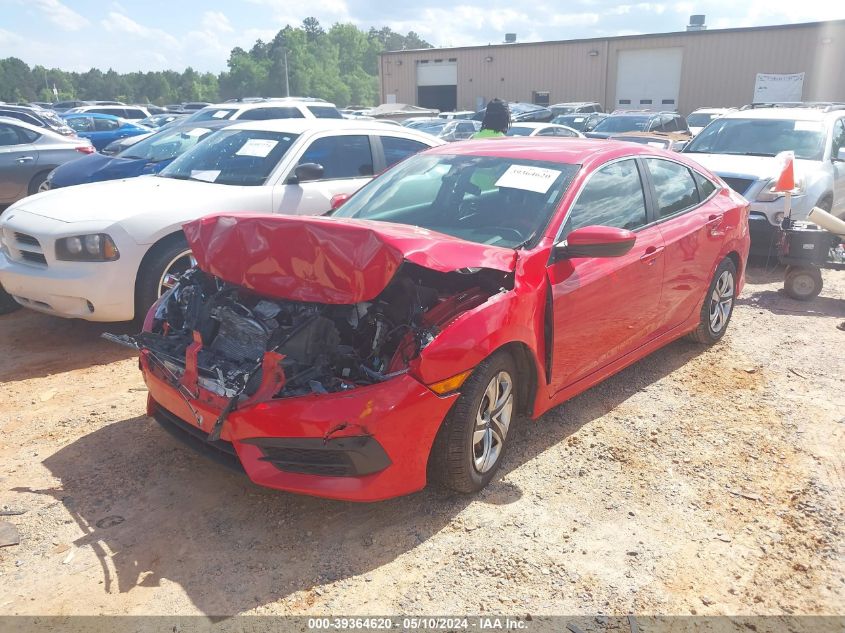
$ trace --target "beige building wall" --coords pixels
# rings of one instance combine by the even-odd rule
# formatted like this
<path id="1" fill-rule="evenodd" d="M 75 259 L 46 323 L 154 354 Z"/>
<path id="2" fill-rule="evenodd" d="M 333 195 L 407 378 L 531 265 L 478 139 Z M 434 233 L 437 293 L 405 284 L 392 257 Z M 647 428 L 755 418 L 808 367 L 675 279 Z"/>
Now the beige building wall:
<path id="1" fill-rule="evenodd" d="M 381 98 L 385 103 L 392 94 L 398 103 L 417 104 L 416 67 L 418 60 L 457 60 L 458 76 L 457 93 L 458 109 L 476 109 L 477 99 L 497 97 L 513 101 L 532 101 L 534 91 L 550 91 L 550 103 L 570 101 L 599 101 L 609 110 L 616 104 L 616 71 L 619 52 L 625 50 L 682 47 L 683 57 L 678 110 L 685 114 L 698 107 L 740 105 L 751 102 L 757 73 L 805 73 L 804 101 L 845 101 L 845 20 L 810 24 L 706 31 L 599 39 L 438 49 L 384 53 L 380 60 Z"/>

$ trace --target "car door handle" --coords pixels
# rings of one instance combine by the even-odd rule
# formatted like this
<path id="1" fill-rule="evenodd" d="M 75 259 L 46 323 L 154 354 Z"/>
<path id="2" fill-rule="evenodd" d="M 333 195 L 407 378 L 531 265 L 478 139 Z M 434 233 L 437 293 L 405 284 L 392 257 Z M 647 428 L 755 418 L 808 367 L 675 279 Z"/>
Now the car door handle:
<path id="1" fill-rule="evenodd" d="M 640 261 L 648 265 L 652 265 L 656 259 L 664 249 L 664 246 L 649 246 L 644 253 L 640 258 Z"/>
<path id="2" fill-rule="evenodd" d="M 16 159 L 17 163 L 21 164 L 35 160 L 36 159 L 32 156 L 26 156 Z"/>

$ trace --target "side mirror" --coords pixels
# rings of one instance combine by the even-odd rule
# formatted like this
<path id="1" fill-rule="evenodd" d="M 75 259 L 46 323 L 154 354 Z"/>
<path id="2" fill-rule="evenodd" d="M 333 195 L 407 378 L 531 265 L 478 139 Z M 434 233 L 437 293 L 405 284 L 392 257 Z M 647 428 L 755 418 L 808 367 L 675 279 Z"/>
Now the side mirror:
<path id="1" fill-rule="evenodd" d="M 343 205 L 352 195 L 344 193 L 335 195 L 331 198 L 330 205 L 330 209 L 333 211 L 337 209 Z"/>
<path id="2" fill-rule="evenodd" d="M 626 229 L 604 226 L 586 226 L 572 231 L 565 240 L 554 246 L 555 259 L 570 258 L 594 258 L 619 257 L 629 253 L 636 240 L 636 234 Z"/>
<path id="3" fill-rule="evenodd" d="M 294 170 L 293 175 L 290 176 L 287 181 L 288 184 L 297 184 L 303 182 L 318 180 L 322 178 L 324 173 L 324 168 L 322 165 L 315 163 L 304 163 L 297 166 Z"/>
<path id="4" fill-rule="evenodd" d="M 843 147 L 838 150 L 836 157 L 833 160 L 845 162 L 845 147 Z"/>

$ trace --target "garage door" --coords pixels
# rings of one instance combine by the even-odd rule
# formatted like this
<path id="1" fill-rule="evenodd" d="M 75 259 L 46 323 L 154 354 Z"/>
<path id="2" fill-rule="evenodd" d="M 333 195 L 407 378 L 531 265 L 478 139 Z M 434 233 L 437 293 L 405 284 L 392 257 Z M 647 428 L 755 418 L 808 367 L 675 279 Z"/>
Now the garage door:
<path id="1" fill-rule="evenodd" d="M 417 62 L 417 105 L 428 108 L 433 108 L 442 111 L 455 111 L 457 103 L 457 62 L 441 60 L 422 60 Z"/>
<path id="2" fill-rule="evenodd" d="M 618 52 L 616 96 L 616 108 L 627 109 L 676 110 L 678 106 L 683 55 L 683 48 L 663 48 L 659 49 L 627 50 Z"/>

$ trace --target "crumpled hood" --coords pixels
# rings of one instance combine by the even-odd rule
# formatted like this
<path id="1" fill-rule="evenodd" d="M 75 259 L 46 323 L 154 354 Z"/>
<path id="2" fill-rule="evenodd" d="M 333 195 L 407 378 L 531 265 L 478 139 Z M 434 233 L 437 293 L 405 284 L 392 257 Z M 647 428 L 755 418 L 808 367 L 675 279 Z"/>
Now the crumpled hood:
<path id="1" fill-rule="evenodd" d="M 216 214 L 183 225 L 184 232 L 200 268 L 224 280 L 277 299 L 336 304 L 352 304 L 373 299 L 383 291 L 404 261 L 442 272 L 450 272 L 465 268 L 489 268 L 510 273 L 515 268 L 516 250 L 479 244 L 411 226 L 373 221 L 311 217 Z"/>
<path id="2" fill-rule="evenodd" d="M 28 197 L 16 203 L 15 207 L 33 214 L 69 223 L 78 222 L 100 221 L 116 223 L 138 215 L 170 210 L 181 213 L 189 214 L 193 211 L 204 213 L 213 210 L 233 210 L 239 206 L 243 209 L 243 193 L 241 187 L 149 176 L 86 184 L 54 190 Z"/>
<path id="3" fill-rule="evenodd" d="M 52 173 L 50 179 L 54 187 L 59 187 L 124 178 L 134 177 L 142 174 L 148 162 L 146 159 L 129 159 L 103 155 L 99 153 L 95 153 L 59 166 Z"/>
<path id="4" fill-rule="evenodd" d="M 778 162 L 772 157 L 747 156 L 723 154 L 685 153 L 687 157 L 697 162 L 714 173 L 721 176 L 725 175 L 746 176 L 759 180 L 775 178 L 778 173 Z M 795 160 L 794 165 L 796 180 L 801 178 L 804 174 L 818 166 L 818 161 Z"/>

